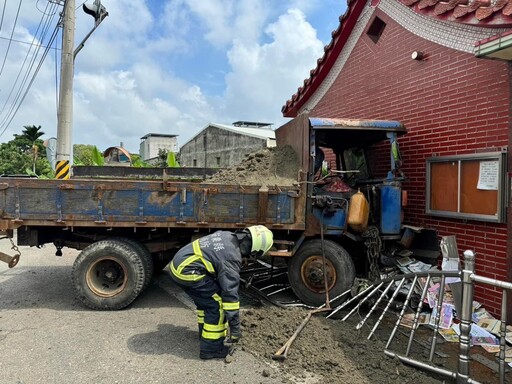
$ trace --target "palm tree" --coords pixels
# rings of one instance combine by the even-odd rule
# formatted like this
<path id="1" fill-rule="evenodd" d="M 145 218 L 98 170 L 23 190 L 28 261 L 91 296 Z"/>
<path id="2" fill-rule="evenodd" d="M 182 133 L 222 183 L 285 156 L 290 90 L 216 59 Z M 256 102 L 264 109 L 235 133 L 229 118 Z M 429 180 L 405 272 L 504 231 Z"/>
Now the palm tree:
<path id="1" fill-rule="evenodd" d="M 41 126 L 35 127 L 37 126 L 31 125 L 33 126 L 24 126 L 24 128 L 21 136 L 25 137 L 29 142 L 34 143 L 35 143 L 37 139 L 38 139 L 46 133 L 43 132 L 39 130 L 41 130 Z"/>
<path id="2" fill-rule="evenodd" d="M 36 159 L 37 161 L 39 146 L 38 148 L 37 142 L 45 133 L 41 131 L 41 126 L 31 125 L 33 126 L 24 126 L 24 128 L 21 135 L 14 134 L 16 139 L 21 139 L 28 142 L 28 146 L 32 152 L 32 169 L 35 174 Z"/>

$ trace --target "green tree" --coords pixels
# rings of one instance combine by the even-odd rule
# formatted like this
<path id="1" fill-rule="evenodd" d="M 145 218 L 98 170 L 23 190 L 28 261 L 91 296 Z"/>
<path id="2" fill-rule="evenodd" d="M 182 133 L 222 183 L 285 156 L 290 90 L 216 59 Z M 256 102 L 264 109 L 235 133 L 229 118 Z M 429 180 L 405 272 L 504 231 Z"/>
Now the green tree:
<path id="1" fill-rule="evenodd" d="M 37 162 L 39 153 L 43 150 L 43 141 L 39 138 L 45 134 L 41 130 L 41 126 L 31 125 L 33 126 L 24 126 L 24 128 L 21 135 L 14 134 L 15 140 L 21 148 L 27 152 L 31 157 L 31 168 L 33 173 L 36 173 L 36 162 Z"/>
<path id="2" fill-rule="evenodd" d="M 53 177 L 53 172 L 49 163 L 46 157 L 46 151 L 41 136 L 45 134 L 41 130 L 41 126 L 24 126 L 22 133 L 14 135 L 14 139 L 6 143 L 0 144 L 0 174 L 36 174 L 42 177 Z"/>
<path id="3" fill-rule="evenodd" d="M 161 149 L 161 147 L 158 151 L 158 158 L 157 167 L 165 168 L 168 167 L 180 167 L 175 153 L 166 149 Z"/>
<path id="4" fill-rule="evenodd" d="M 79 144 L 75 144 L 73 147 L 73 161 L 74 165 L 90 166 L 94 165 L 93 157 L 93 153 L 95 146 L 91 145 Z"/>
<path id="5" fill-rule="evenodd" d="M 166 168 L 167 166 L 167 160 L 169 151 L 166 149 L 159 148 L 157 158 L 158 156 L 158 161 L 156 165 L 157 167 L 162 168 Z"/>

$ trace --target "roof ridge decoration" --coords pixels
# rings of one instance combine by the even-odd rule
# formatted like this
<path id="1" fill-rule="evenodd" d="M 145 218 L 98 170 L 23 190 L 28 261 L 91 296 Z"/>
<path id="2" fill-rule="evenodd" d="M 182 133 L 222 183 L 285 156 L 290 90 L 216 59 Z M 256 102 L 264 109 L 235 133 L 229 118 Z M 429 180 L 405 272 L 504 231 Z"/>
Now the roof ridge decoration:
<path id="1" fill-rule="evenodd" d="M 446 21 L 452 21 L 465 24 L 484 26 L 491 26 L 512 27 L 512 21 L 510 17 L 512 7 L 512 0 L 398 0 L 403 4 L 407 6 L 416 12 L 423 14 L 427 16 L 436 17 Z"/>
<path id="2" fill-rule="evenodd" d="M 442 45 L 465 52 L 473 52 L 475 42 L 501 32 L 505 29 L 512 27 L 512 0 L 381 0 L 377 6 L 394 20 L 412 33 Z M 317 66 L 310 71 L 309 76 L 281 109 L 284 117 L 294 117 L 303 111 L 307 111 L 314 106 L 325 93 L 341 70 L 354 44 L 354 38 L 358 39 L 362 32 L 359 21 L 364 9 L 375 9 L 370 0 L 347 0 L 348 7 L 346 11 L 339 19 L 340 24 L 332 33 L 332 39 L 324 48 L 324 55 L 317 60 Z M 454 28 L 460 30 L 461 36 L 455 41 L 446 41 L 446 29 L 453 28 L 454 21 L 459 26 Z M 436 24 L 436 33 L 426 33 L 424 23 L 430 19 L 430 23 Z M 408 23 L 398 19 L 404 13 L 401 9 L 414 11 L 407 17 Z M 417 30 L 411 29 L 410 21 L 414 19 L 413 14 L 417 18 L 422 19 L 420 24 L 415 23 Z M 420 1 L 425 8 L 419 9 Z M 373 12 L 366 12 L 367 17 Z M 490 9 L 492 14 L 488 15 Z"/>

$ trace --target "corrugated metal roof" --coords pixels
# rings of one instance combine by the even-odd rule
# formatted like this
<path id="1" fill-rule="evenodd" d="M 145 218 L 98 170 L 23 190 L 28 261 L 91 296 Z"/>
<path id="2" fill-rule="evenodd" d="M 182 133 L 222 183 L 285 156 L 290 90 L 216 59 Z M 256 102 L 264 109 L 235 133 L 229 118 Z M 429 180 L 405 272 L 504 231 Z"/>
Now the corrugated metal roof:
<path id="1" fill-rule="evenodd" d="M 244 135 L 255 137 L 263 139 L 269 139 L 267 138 L 275 139 L 275 133 L 272 129 L 264 128 L 240 127 L 231 125 L 227 125 L 214 123 L 210 123 L 205 129 L 211 126 L 237 133 Z"/>
<path id="2" fill-rule="evenodd" d="M 261 128 L 241 127 L 230 125 L 221 124 L 215 123 L 209 123 L 195 135 L 185 143 L 180 146 L 181 147 L 185 146 L 196 138 L 204 131 L 210 127 L 214 127 L 220 129 L 225 130 L 243 135 L 254 137 L 266 140 L 269 139 L 275 139 L 275 134 L 274 130 L 270 129 Z"/>

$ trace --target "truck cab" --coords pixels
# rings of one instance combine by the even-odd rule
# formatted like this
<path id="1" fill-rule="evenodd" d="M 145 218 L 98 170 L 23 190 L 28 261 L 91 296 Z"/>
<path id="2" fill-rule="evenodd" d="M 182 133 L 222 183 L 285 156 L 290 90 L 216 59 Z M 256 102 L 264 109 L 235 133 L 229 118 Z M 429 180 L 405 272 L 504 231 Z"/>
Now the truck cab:
<path id="1" fill-rule="evenodd" d="M 326 286 L 332 298 L 351 288 L 356 274 L 371 280 L 379 279 L 379 258 L 389 243 L 393 248 L 402 235 L 402 182 L 404 178 L 398 146 L 398 137 L 406 133 L 405 127 L 398 121 L 316 118 L 303 114 L 276 130 L 277 146 L 291 145 L 298 155 L 301 166 L 299 181 L 306 200 L 304 211 L 305 228 L 299 246 L 288 264 L 290 283 L 296 295 L 303 301 L 312 305 L 318 305 L 325 301 Z"/>

